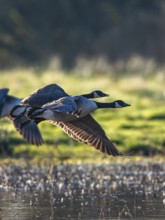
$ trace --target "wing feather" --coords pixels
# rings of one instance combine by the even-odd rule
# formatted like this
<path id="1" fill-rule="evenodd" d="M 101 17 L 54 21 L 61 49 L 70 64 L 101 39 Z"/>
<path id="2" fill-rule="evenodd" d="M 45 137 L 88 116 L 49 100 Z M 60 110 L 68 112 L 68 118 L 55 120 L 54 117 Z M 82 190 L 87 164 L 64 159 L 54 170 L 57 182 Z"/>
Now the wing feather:
<path id="1" fill-rule="evenodd" d="M 64 131 L 66 133 L 74 139 L 78 141 L 92 146 L 104 153 L 114 156 L 121 156 L 123 155 L 114 145 L 107 136 L 102 128 L 91 115 L 88 115 L 78 120 L 67 122 L 51 122 L 54 124 L 62 128 Z"/>
<path id="2" fill-rule="evenodd" d="M 27 97 L 22 100 L 21 103 L 22 104 L 28 104 L 33 107 L 40 107 L 45 104 L 54 100 L 56 100 L 63 97 L 68 96 L 68 95 L 61 87 L 56 84 L 49 84 L 49 85 L 42 87 L 41 88 L 36 90 Z"/>
<path id="3" fill-rule="evenodd" d="M 34 145 L 35 145 L 39 146 L 43 144 L 43 140 L 41 134 L 37 125 L 35 121 L 31 120 L 30 120 L 27 118 L 23 116 L 16 118 L 13 120 L 13 123 L 16 129 L 23 137 L 26 141 Z"/>

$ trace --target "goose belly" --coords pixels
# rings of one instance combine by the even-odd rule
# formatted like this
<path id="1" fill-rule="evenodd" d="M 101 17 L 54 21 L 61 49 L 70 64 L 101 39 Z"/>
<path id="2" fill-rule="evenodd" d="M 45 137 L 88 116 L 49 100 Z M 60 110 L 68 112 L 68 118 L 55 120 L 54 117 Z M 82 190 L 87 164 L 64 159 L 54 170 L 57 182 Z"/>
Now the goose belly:
<path id="1" fill-rule="evenodd" d="M 59 122 L 62 121 L 60 122 L 65 121 L 70 121 L 78 119 L 77 116 L 71 114 L 67 114 L 60 112 L 55 112 L 48 110 L 43 113 L 43 117 L 48 120 L 53 121 Z"/>

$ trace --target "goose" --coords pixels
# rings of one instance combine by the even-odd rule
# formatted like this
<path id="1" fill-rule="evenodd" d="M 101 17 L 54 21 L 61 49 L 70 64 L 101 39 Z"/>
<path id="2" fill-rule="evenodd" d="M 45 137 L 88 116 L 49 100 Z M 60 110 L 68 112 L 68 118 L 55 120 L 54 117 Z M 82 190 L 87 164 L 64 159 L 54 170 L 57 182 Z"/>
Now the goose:
<path id="1" fill-rule="evenodd" d="M 9 89 L 7 88 L 0 88 L 0 118 L 5 117 L 9 117 L 10 115 L 10 113 L 13 107 L 19 105 L 19 104 L 24 105 L 29 105 L 33 107 L 40 107 L 44 104 L 68 95 L 61 87 L 56 84 L 50 84 L 40 88 L 35 91 L 29 96 L 23 99 L 24 98 L 19 98 L 14 96 L 8 95 Z M 99 98 L 109 96 L 109 95 L 99 90 L 95 90 L 95 91 L 85 94 L 80 95 L 83 96 L 87 98 Z"/>
<path id="2" fill-rule="evenodd" d="M 43 104 L 51 102 L 53 99 L 53 101 L 58 100 L 59 97 L 68 97 L 70 96 L 65 93 L 64 93 L 64 89 L 63 92 L 63 93 L 61 93 L 62 89 L 61 91 L 58 90 L 60 89 L 56 89 L 56 91 L 52 91 L 46 92 L 46 89 L 49 89 L 47 88 L 51 86 L 49 85 L 47 86 L 42 88 L 36 91 L 26 98 L 22 99 L 18 105 L 14 105 L 12 109 L 10 111 L 10 116 L 14 116 L 11 114 L 17 109 L 21 110 L 17 112 L 17 116 L 19 116 L 23 113 L 22 112 L 26 111 L 26 108 L 29 107 L 41 107 Z M 99 90 L 96 90 L 90 93 L 79 95 L 85 98 L 91 99 L 95 98 L 99 98 L 109 96 L 108 94 L 104 93 L 103 92 Z M 54 86 L 55 85 L 50 85 L 52 86 Z M 59 91 L 60 92 L 60 96 L 59 93 Z"/>
<path id="3" fill-rule="evenodd" d="M 49 84 L 49 85 L 42 87 L 38 89 L 33 92 L 27 97 L 22 100 L 20 104 L 23 105 L 28 105 L 32 107 L 40 107 L 45 104 L 53 101 L 63 97 L 69 96 L 59 85 L 55 84 Z M 109 96 L 109 95 L 99 90 L 96 90 L 90 93 L 80 95 L 82 96 L 89 99 L 98 98 Z"/>
<path id="4" fill-rule="evenodd" d="M 82 118 L 89 114 L 97 109 L 106 108 L 120 108 L 130 106 L 130 104 L 128 104 L 121 100 L 117 100 L 113 102 L 107 103 L 95 102 L 97 101 L 90 100 L 85 97 L 81 96 L 66 96 L 68 97 L 63 97 L 59 99 L 46 104 L 39 108 L 32 108 L 28 109 L 26 116 L 32 119 L 37 117 L 44 120 L 57 121 L 55 122 L 64 121 L 71 121 L 79 119 L 77 118 Z"/>
<path id="5" fill-rule="evenodd" d="M 36 124 L 44 120 L 47 120 L 55 125 L 59 126 L 66 133 L 72 138 L 78 141 L 92 146 L 99 150 L 103 153 L 114 156 L 121 156 L 123 155 L 115 146 L 108 137 L 103 129 L 97 122 L 90 114 L 92 112 L 100 108 L 120 108 L 130 106 L 130 105 L 121 100 L 117 100 L 113 102 L 109 103 L 102 103 L 90 100 L 82 96 L 71 96 L 69 97 L 64 97 L 54 101 L 46 104 L 39 108 L 34 108 L 28 109 L 27 113 L 27 117 L 28 117 L 32 120 L 34 120 Z"/>
<path id="6" fill-rule="evenodd" d="M 1 88 L 0 91 L 0 118 L 1 118 L 5 117 L 10 118 L 10 113 L 13 107 L 18 105 L 19 104 L 20 104 L 23 99 L 21 98 L 16 97 L 9 95 L 8 96 L 9 89 L 7 88 Z M 33 126 L 30 122 L 28 127 L 25 126 L 23 130 L 28 136 L 30 133 L 29 131 L 36 134 L 37 138 L 36 138 L 41 145 L 42 141 L 42 138 L 37 126 Z M 14 120 L 16 121 L 13 121 L 14 127 L 15 126 L 18 120 Z M 21 117 L 20 120 L 21 121 L 22 121 Z M 25 122 L 25 119 L 24 120 Z"/>
<path id="7" fill-rule="evenodd" d="M 69 96 L 59 85 L 55 84 L 49 84 L 38 89 L 33 92 L 27 97 L 23 99 L 19 99 L 20 100 L 16 102 L 18 103 L 10 106 L 10 114 L 5 114 L 8 116 L 10 115 L 10 117 L 16 129 L 24 138 L 24 139 L 30 143 L 37 145 L 42 145 L 43 141 L 42 137 L 36 124 L 36 121 L 30 120 L 24 115 L 28 107 L 40 107 L 44 104 L 58 99 L 62 97 L 67 97 Z M 86 94 L 82 94 L 81 96 L 92 99 L 95 98 L 99 98 L 109 96 L 109 95 L 99 90 L 94 91 Z M 37 119 L 37 123 L 41 122 Z M 13 99 L 17 99 L 16 97 L 13 97 Z M 24 126 L 20 127 L 23 123 Z"/>

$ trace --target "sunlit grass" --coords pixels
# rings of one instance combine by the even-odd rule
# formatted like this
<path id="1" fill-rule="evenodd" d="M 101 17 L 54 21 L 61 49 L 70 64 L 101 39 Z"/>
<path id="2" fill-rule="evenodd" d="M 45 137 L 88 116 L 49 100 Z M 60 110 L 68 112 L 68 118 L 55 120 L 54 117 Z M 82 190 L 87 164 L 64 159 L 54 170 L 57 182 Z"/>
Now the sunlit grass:
<path id="1" fill-rule="evenodd" d="M 134 76 L 121 74 L 120 77 L 109 75 L 98 75 L 94 77 L 86 77 L 78 75 L 78 73 L 69 73 L 61 71 L 36 69 L 28 68 L 30 69 L 16 69 L 8 71 L 6 70 L 0 72 L 1 78 L 0 83 L 0 87 L 6 87 L 10 88 L 10 94 L 14 96 L 25 97 L 38 88 L 47 84 L 56 83 L 65 89 L 66 92 L 72 95 L 86 93 L 98 89 L 110 94 L 110 97 L 103 98 L 98 101 L 105 101 L 110 102 L 117 99 L 121 99 L 131 104 L 131 107 L 120 109 L 101 109 L 95 112 L 93 116 L 105 130 L 107 134 L 110 138 L 123 153 L 134 151 L 136 156 L 139 156 L 143 150 L 155 150 L 156 154 L 164 153 L 165 145 L 165 128 L 164 124 L 165 116 L 165 90 L 164 85 L 165 79 L 160 73 L 150 76 L 144 76 L 140 75 Z M 8 145 L 12 152 L 12 157 L 19 158 L 27 158 L 33 161 L 39 162 L 44 161 L 56 163 L 56 162 L 99 161 L 113 161 L 112 157 L 108 157 L 91 147 L 84 145 L 73 140 L 69 137 L 60 129 L 46 122 L 40 124 L 39 127 L 43 135 L 45 143 L 42 147 L 36 147 L 26 143 L 22 138 L 15 130 L 14 126 L 7 119 L 1 119 L 0 124 L 1 135 L 0 142 L 1 147 Z M 6 131 L 5 136 L 1 131 Z"/>

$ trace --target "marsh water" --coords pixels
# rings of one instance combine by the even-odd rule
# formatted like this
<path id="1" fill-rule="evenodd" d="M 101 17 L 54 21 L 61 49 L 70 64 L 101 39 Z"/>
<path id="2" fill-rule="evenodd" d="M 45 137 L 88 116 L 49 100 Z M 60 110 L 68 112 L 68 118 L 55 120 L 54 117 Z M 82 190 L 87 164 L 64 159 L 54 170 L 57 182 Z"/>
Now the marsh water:
<path id="1" fill-rule="evenodd" d="M 54 219 L 58 220 L 69 219 L 85 219 L 83 220 L 94 219 L 165 219 L 165 164 L 161 163 L 149 163 L 133 164 L 129 163 L 124 165 L 120 164 L 96 164 L 74 165 L 52 166 L 48 168 L 42 168 L 37 166 L 33 167 L 9 166 L 0 167 L 0 220 L 6 220 L 14 219 L 19 220 L 30 220 L 34 219 L 49 220 Z"/>

